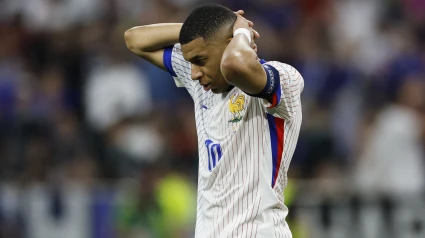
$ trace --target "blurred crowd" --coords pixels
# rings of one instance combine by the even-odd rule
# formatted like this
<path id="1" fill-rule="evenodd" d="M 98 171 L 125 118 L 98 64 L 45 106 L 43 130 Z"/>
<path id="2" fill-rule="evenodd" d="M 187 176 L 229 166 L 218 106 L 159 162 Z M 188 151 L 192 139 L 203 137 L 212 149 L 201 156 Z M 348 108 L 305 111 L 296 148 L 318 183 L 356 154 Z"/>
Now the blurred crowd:
<path id="1" fill-rule="evenodd" d="M 182 22 L 194 6 L 207 1 L 190 0 L 0 0 L 0 237 L 70 238 L 193 237 L 197 175 L 197 142 L 192 101 L 185 90 L 177 88 L 169 75 L 139 59 L 126 49 L 123 37 L 124 31 L 134 26 L 162 22 Z M 379 197 L 384 204 L 400 204 L 407 197 L 425 199 L 425 0 L 222 0 L 216 1 L 234 10 L 243 9 L 261 36 L 257 41 L 259 56 L 267 60 L 277 60 L 295 66 L 304 77 L 305 87 L 302 95 L 303 109 L 303 123 L 298 144 L 289 172 L 291 182 L 287 202 L 290 206 L 306 198 L 346 195 L 353 197 Z M 293 223 L 294 237 L 318 237 L 306 232 L 309 227 L 290 207 L 289 221 Z M 313 186 L 297 181 L 316 181 Z"/>

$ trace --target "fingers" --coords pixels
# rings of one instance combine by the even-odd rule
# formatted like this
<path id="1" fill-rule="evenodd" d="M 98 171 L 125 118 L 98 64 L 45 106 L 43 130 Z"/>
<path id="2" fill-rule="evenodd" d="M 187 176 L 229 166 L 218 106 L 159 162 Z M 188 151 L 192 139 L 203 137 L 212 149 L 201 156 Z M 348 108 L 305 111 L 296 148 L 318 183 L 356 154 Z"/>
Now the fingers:
<path id="1" fill-rule="evenodd" d="M 258 49 L 256 44 L 254 42 L 251 46 L 252 49 L 257 53 L 258 53 Z"/>
<path id="2" fill-rule="evenodd" d="M 253 29 L 254 23 L 252 21 L 248 20 L 243 16 L 245 12 L 243 10 L 239 10 L 234 13 L 237 15 L 238 19 L 237 21 L 241 21 L 246 23 L 244 24 L 248 23 L 248 27 L 252 30 L 253 36 L 253 40 L 257 39 L 261 36 L 260 35 L 257 31 Z M 235 25 L 234 27 L 239 27 Z"/>
<path id="3" fill-rule="evenodd" d="M 239 16 L 237 17 L 241 17 L 248 21 L 248 25 L 251 27 L 255 26 L 254 25 L 254 23 L 252 21 L 248 20 L 247 19 L 243 17 L 244 13 L 244 12 L 243 10 L 239 10 L 234 13 L 237 15 Z"/>
<path id="4" fill-rule="evenodd" d="M 260 35 L 256 30 L 252 29 L 252 30 L 254 34 L 254 40 L 259 38 L 260 36 Z"/>
<path id="5" fill-rule="evenodd" d="M 243 10 L 239 10 L 237 11 L 236 12 L 236 13 L 242 16 L 244 15 L 244 11 Z"/>

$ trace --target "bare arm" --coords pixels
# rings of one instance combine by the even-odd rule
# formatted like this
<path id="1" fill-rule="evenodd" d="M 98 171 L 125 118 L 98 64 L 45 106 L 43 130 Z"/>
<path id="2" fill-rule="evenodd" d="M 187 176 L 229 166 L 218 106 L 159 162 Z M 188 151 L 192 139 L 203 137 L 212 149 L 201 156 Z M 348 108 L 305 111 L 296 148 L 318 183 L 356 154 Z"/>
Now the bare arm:
<path id="1" fill-rule="evenodd" d="M 127 47 L 134 53 L 140 57 L 161 68 L 161 69 L 165 69 L 163 61 L 163 55 L 164 51 L 163 48 L 178 43 L 180 30 L 182 26 L 182 23 L 163 23 L 161 24 L 156 24 L 141 26 L 134 27 L 130 29 L 125 32 L 124 37 Z"/>
<path id="2" fill-rule="evenodd" d="M 223 54 L 221 62 L 221 70 L 226 81 L 248 93 L 253 94 L 257 94 L 263 90 L 267 81 L 267 77 L 264 69 L 258 59 L 256 51 L 256 47 L 253 41 L 257 33 L 253 31 L 249 21 L 239 15 L 233 29 L 242 28 L 250 29 L 252 38 L 251 45 L 248 39 L 244 34 L 236 34 L 230 42 Z"/>

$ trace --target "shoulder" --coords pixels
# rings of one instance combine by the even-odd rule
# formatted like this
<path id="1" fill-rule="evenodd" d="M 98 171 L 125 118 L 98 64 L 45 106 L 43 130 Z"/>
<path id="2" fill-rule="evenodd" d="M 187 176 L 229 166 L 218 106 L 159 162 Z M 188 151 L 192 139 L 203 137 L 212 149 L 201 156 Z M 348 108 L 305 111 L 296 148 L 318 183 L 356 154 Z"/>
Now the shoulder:
<path id="1" fill-rule="evenodd" d="M 170 51 L 172 54 L 172 58 L 178 58 L 180 60 L 184 60 L 182 52 L 180 43 L 178 43 L 169 47 Z"/>
<path id="2" fill-rule="evenodd" d="M 181 49 L 181 45 L 180 44 L 176 44 L 167 48 L 168 60 L 175 74 L 173 76 L 177 77 L 181 79 L 190 79 L 191 70 L 191 66 L 190 62 L 186 61 L 183 56 Z"/>
<path id="3" fill-rule="evenodd" d="M 173 45 L 173 51 L 178 52 L 182 53 L 181 52 L 181 44 L 179 43 L 177 43 Z"/>
<path id="4" fill-rule="evenodd" d="M 271 66 L 276 69 L 279 73 L 288 73 L 292 71 L 296 71 L 296 69 L 292 66 L 288 64 L 277 61 L 267 61 L 262 65 Z"/>
<path id="5" fill-rule="evenodd" d="M 289 64 L 284 63 L 277 61 L 269 61 L 262 64 L 264 65 L 273 67 L 278 73 L 281 80 L 288 81 L 289 83 L 293 82 L 302 81 L 303 83 L 303 77 L 295 67 Z"/>

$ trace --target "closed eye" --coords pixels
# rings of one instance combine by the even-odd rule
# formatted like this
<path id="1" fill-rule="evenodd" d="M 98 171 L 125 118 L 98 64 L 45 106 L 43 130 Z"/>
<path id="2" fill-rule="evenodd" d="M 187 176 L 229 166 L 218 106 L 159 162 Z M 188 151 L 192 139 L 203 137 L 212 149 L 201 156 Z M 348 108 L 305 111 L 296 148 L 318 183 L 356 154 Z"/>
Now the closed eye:
<path id="1" fill-rule="evenodd" d="M 204 58 L 199 58 L 192 60 L 192 62 L 190 63 L 197 65 L 197 66 L 201 66 L 205 65 L 206 61 L 206 59 Z"/>

